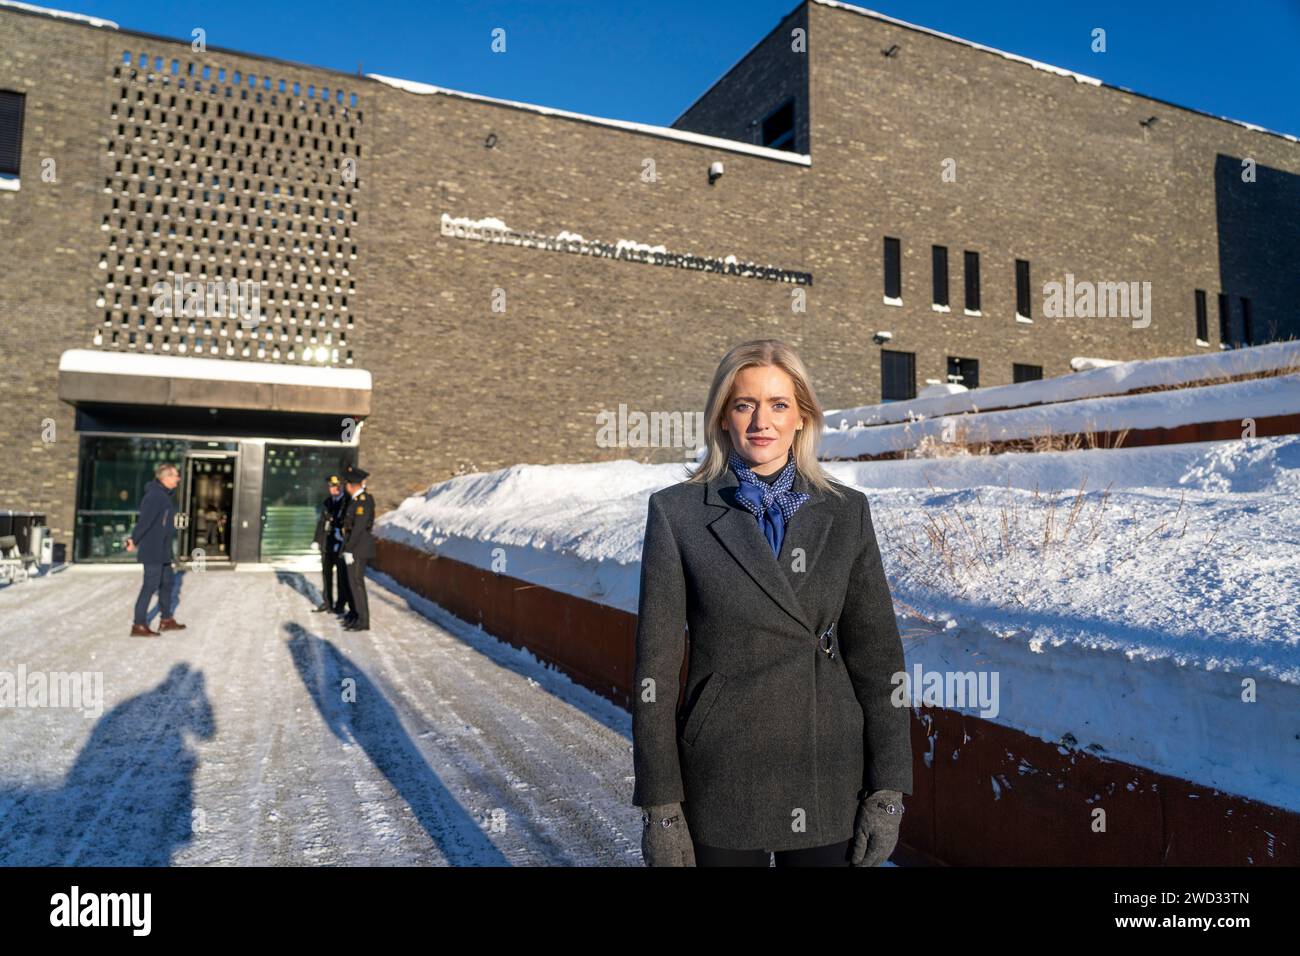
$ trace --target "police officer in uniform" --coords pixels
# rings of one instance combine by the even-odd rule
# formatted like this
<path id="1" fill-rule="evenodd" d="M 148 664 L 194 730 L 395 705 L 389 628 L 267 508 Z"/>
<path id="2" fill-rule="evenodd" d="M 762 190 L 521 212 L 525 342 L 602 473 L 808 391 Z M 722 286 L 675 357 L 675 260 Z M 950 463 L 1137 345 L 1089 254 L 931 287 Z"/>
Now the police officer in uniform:
<path id="1" fill-rule="evenodd" d="M 350 465 L 343 475 L 351 500 L 345 511 L 341 557 L 346 564 L 352 612 L 345 620 L 344 629 L 358 631 L 369 630 L 368 603 L 365 580 L 365 567 L 375 554 L 372 533 L 374 517 L 374 502 L 361 483 L 368 477 L 368 472 Z"/>
<path id="2" fill-rule="evenodd" d="M 329 495 L 325 497 L 320 507 L 314 540 L 319 546 L 322 562 L 324 602 L 316 608 L 316 612 L 332 611 L 337 614 L 342 614 L 348 598 L 348 585 L 346 567 L 340 557 L 340 551 L 343 541 L 342 527 L 350 497 L 341 489 L 341 481 L 338 475 L 330 475 L 328 479 Z M 337 601 L 335 597 L 334 583 L 336 575 L 338 584 Z"/>

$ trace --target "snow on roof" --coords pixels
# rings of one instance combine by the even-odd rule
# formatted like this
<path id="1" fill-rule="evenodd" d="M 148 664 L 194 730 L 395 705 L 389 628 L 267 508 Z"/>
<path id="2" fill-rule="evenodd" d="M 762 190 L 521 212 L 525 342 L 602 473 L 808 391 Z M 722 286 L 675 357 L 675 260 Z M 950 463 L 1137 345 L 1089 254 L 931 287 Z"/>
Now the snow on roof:
<path id="1" fill-rule="evenodd" d="M 123 353 L 85 349 L 72 349 L 64 352 L 60 358 L 59 371 L 99 374 L 132 375 L 136 376 L 320 387 L 371 391 L 372 375 L 368 370 L 257 362 L 247 362 L 206 358 Z"/>
<path id="2" fill-rule="evenodd" d="M 841 9 L 888 22 L 939 37 L 1015 61 L 1027 64 L 1037 69 L 1072 78 L 1077 82 L 1098 86 L 1104 85 L 1100 79 L 984 45 L 922 26 L 861 7 L 835 0 L 812 0 L 824 6 Z"/>
<path id="3" fill-rule="evenodd" d="M 78 21 L 91 26 L 109 29 L 119 29 L 117 22 L 77 13 L 58 10 L 10 0 L 0 0 L 0 7 L 10 8 L 48 16 Z"/>
<path id="4" fill-rule="evenodd" d="M 640 133 L 805 166 L 811 165 L 811 156 L 673 128 L 608 118 L 460 91 L 434 85 L 370 73 L 366 77 L 413 94 L 428 95 L 442 94 L 488 103 Z"/>
<path id="5" fill-rule="evenodd" d="M 978 43 L 838 0 L 811 0 L 826 7 L 840 9 L 901 26 L 997 55 L 1006 59 L 1027 64 L 1039 70 L 1071 78 L 1077 82 L 1117 90 L 1148 99 L 1157 99 L 1121 86 L 1106 83 L 1100 79 Z M 1281 137 L 1292 142 L 1300 142 L 1297 136 L 1269 129 L 1249 123 L 1168 102 L 1168 105 L 1234 124 L 1256 132 L 1260 132 Z"/>

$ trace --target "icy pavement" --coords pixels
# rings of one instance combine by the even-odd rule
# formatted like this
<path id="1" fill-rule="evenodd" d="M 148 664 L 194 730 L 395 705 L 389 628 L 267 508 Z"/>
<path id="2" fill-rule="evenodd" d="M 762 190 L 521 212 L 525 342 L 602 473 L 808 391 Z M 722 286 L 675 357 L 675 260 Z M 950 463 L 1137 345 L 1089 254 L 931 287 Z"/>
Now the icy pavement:
<path id="1" fill-rule="evenodd" d="M 214 865 L 640 865 L 638 812 L 633 806 L 630 719 L 625 711 L 380 576 L 370 582 L 371 631 L 344 632 L 332 615 L 314 614 L 320 576 L 280 570 L 188 572 L 178 576 L 178 617 L 189 629 L 146 640 L 128 636 L 139 570 L 76 568 L 0 590 L 0 672 L 52 679 L 58 671 L 102 674 L 103 709 L 38 706 L 0 706 L 0 864 Z"/>

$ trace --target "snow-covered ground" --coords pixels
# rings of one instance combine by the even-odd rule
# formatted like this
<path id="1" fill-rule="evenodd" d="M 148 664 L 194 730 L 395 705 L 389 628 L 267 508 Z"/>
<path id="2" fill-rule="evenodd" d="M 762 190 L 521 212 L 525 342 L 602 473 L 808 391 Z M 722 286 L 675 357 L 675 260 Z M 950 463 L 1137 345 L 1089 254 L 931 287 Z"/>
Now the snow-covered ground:
<path id="1" fill-rule="evenodd" d="M 331 616 L 312 613 L 320 577 L 281 570 L 191 572 L 181 576 L 177 616 L 189 629 L 149 640 L 127 637 L 139 570 L 79 567 L 0 590 L 0 673 L 98 672 L 102 676 L 103 710 L 29 706 L 0 706 L 0 865 L 300 864 L 640 865 L 640 820 L 632 801 L 630 719 L 624 711 L 536 661 L 379 576 L 369 586 L 373 630 L 345 633 Z"/>
<path id="2" fill-rule="evenodd" d="M 903 626 L 908 671 L 996 671 L 1000 682 L 997 721 L 1037 735 L 1283 807 L 1300 809 L 1300 755 L 1296 748 L 1300 702 L 1300 436 L 1125 449 L 827 464 L 829 473 L 867 492 Z M 686 476 L 683 464 L 647 465 L 625 462 L 517 467 L 442 481 L 379 520 L 381 536 L 635 613 L 646 497 Z M 1083 485 L 1073 524 L 1069 514 Z M 932 524 L 941 548 L 924 531 Z"/>

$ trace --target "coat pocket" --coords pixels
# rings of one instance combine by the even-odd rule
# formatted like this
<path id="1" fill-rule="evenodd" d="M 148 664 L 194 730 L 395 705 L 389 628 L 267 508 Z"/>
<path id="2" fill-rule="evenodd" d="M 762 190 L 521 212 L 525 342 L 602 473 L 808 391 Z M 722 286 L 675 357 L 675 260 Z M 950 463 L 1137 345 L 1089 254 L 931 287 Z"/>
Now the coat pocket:
<path id="1" fill-rule="evenodd" d="M 703 685 L 696 695 L 696 700 L 690 710 L 681 732 L 681 739 L 688 744 L 694 744 L 718 698 L 726 681 L 726 676 L 718 672 L 712 672 L 707 676 Z"/>

